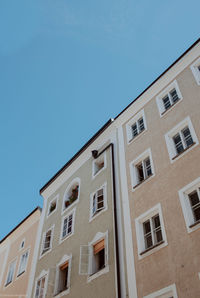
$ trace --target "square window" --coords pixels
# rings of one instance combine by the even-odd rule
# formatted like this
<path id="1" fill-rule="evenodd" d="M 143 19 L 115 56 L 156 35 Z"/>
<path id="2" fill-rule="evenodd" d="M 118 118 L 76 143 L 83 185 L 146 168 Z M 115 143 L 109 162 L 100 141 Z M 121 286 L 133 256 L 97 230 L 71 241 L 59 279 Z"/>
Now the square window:
<path id="1" fill-rule="evenodd" d="M 45 286 L 46 278 L 45 276 L 41 278 L 37 281 L 36 287 L 35 298 L 44 298 L 45 296 Z"/>
<path id="2" fill-rule="evenodd" d="M 177 125 L 165 135 L 165 138 L 170 158 L 170 160 L 172 163 L 177 159 L 186 151 L 190 148 L 193 147 L 198 144 L 198 141 L 193 127 L 191 121 L 189 117 L 187 117 L 187 118 Z"/>
<path id="3" fill-rule="evenodd" d="M 152 176 L 154 176 L 153 162 L 152 159 L 151 150 L 149 149 L 144 152 L 138 157 L 133 161 L 130 163 L 130 167 L 132 183 L 133 190 L 137 187 L 143 182 L 145 181 Z"/>
<path id="4" fill-rule="evenodd" d="M 41 255 L 45 254 L 47 252 L 51 249 L 52 245 L 53 231 L 53 227 L 51 227 L 45 234 L 44 232 L 42 246 L 42 250 Z"/>
<path id="5" fill-rule="evenodd" d="M 92 165 L 92 178 L 96 177 L 97 173 L 98 174 L 106 168 L 106 151 L 103 155 L 102 153 L 98 158 L 93 160 Z"/>
<path id="6" fill-rule="evenodd" d="M 152 253 L 156 251 L 162 247 L 167 245 L 166 235 L 164 225 L 161 208 L 160 204 L 157 205 L 135 219 L 136 229 L 136 234 L 138 246 L 138 253 L 139 259 Z"/>
<path id="7" fill-rule="evenodd" d="M 182 209 L 187 229 L 188 232 L 191 232 L 195 230 L 200 227 L 200 177 L 186 186 L 179 191 L 179 196 Z"/>
<path id="8" fill-rule="evenodd" d="M 61 241 L 65 239 L 69 236 L 73 234 L 74 232 L 74 221 L 75 213 L 75 209 L 71 211 L 68 215 L 63 218 L 62 223 L 62 229 L 60 242 Z"/>
<path id="9" fill-rule="evenodd" d="M 191 68 L 193 74 L 196 81 L 199 86 L 200 84 L 200 58 L 199 58 L 191 65 L 190 69 Z"/>
<path id="10" fill-rule="evenodd" d="M 144 131 L 146 130 L 147 126 L 146 127 L 146 122 L 144 112 L 144 110 L 142 110 L 134 116 L 127 124 L 126 126 L 127 134 L 127 142 L 129 143 Z"/>
<path id="11" fill-rule="evenodd" d="M 18 276 L 24 273 L 26 269 L 28 258 L 29 253 L 27 250 L 21 257 L 19 266 L 18 275 Z"/>
<path id="12" fill-rule="evenodd" d="M 16 264 L 16 260 L 15 260 L 9 265 L 8 272 L 6 282 L 5 286 L 6 286 L 12 282 L 13 280 L 15 270 Z"/>
<path id="13" fill-rule="evenodd" d="M 167 111 L 171 109 L 176 103 L 182 99 L 182 96 L 176 80 L 172 83 L 159 94 L 156 98 L 157 105 L 159 110 L 160 116 L 164 115 Z"/>
<path id="14" fill-rule="evenodd" d="M 95 193 L 91 194 L 90 199 L 90 220 L 98 214 L 104 210 L 104 211 L 107 210 L 107 203 L 106 188 L 106 184 L 105 184 L 99 188 Z"/>

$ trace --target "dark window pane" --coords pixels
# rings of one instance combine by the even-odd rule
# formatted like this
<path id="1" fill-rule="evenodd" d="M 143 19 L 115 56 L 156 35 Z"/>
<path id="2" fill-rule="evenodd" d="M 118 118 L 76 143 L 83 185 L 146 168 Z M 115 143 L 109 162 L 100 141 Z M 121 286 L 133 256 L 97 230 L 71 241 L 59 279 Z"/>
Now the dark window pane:
<path id="1" fill-rule="evenodd" d="M 138 181 L 140 182 L 144 180 L 144 176 L 142 163 L 136 166 L 138 175 Z"/>
<path id="2" fill-rule="evenodd" d="M 179 134 L 179 133 L 173 137 L 173 139 L 177 153 L 177 154 L 181 153 L 184 149 L 181 139 L 180 135 Z"/>
<path id="3" fill-rule="evenodd" d="M 174 90 L 170 91 L 170 93 L 173 103 L 174 103 L 179 100 L 178 93 L 177 95 L 176 89 L 172 89 Z"/>
<path id="4" fill-rule="evenodd" d="M 171 105 L 170 100 L 168 95 L 166 95 L 163 99 L 162 98 L 163 102 L 165 110 L 168 110 L 166 109 L 170 108 Z"/>
<path id="5" fill-rule="evenodd" d="M 194 143 L 193 142 L 193 141 L 189 128 L 187 127 L 182 130 L 183 137 L 184 135 L 184 140 L 187 148 L 189 146 Z"/>
<path id="6" fill-rule="evenodd" d="M 150 220 L 149 222 L 149 220 L 143 223 L 144 233 L 145 234 L 146 234 L 150 232 L 151 232 Z"/>
<path id="7" fill-rule="evenodd" d="M 132 128 L 132 134 L 133 138 L 138 135 L 138 132 L 136 123 L 134 123 L 131 128 Z"/>
<path id="8" fill-rule="evenodd" d="M 141 132 L 145 129 L 144 124 L 143 118 L 141 117 L 138 121 L 139 131 Z"/>
<path id="9" fill-rule="evenodd" d="M 190 194 L 189 195 L 191 206 L 194 206 L 199 203 L 199 198 L 197 192 L 198 191 L 195 191 Z"/>
<path id="10" fill-rule="evenodd" d="M 145 161 L 144 159 L 145 169 L 145 171 L 146 177 L 150 176 L 152 173 L 150 160 L 148 157 Z"/>
<path id="11" fill-rule="evenodd" d="M 145 236 L 145 247 L 146 249 L 152 247 L 153 245 L 152 239 L 152 235 L 150 233 L 149 235 Z"/>
<path id="12" fill-rule="evenodd" d="M 160 222 L 159 215 L 157 215 L 153 217 L 154 227 L 155 228 L 160 227 Z"/>

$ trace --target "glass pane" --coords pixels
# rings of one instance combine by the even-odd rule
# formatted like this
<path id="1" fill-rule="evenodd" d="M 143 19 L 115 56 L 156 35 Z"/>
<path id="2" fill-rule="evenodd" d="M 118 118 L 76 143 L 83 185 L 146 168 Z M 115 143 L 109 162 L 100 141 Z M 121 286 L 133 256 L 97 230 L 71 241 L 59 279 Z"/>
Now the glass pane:
<path id="1" fill-rule="evenodd" d="M 154 228 L 160 227 L 160 221 L 158 213 L 157 215 L 153 217 L 153 220 Z"/>
<path id="2" fill-rule="evenodd" d="M 137 170 L 138 178 L 138 182 L 140 182 L 144 180 L 144 176 L 142 163 L 141 163 L 136 166 Z"/>
<path id="3" fill-rule="evenodd" d="M 143 223 L 144 234 L 146 234 L 150 232 L 151 232 L 150 220 L 147 221 Z"/>
<path id="4" fill-rule="evenodd" d="M 200 202 L 193 210 L 194 217 L 195 221 L 196 221 L 200 220 Z"/>
<path id="5" fill-rule="evenodd" d="M 155 242 L 158 243 L 163 240 L 162 236 L 162 232 L 160 227 L 159 229 L 155 231 Z"/>
<path id="6" fill-rule="evenodd" d="M 189 128 L 187 127 L 183 129 L 182 132 L 186 146 L 187 147 L 191 145 L 192 143 L 193 145 L 193 141 Z"/>
<path id="7" fill-rule="evenodd" d="M 134 123 L 131 128 L 132 128 L 132 136 L 133 138 L 138 135 L 138 132 L 136 123 Z"/>
<path id="8" fill-rule="evenodd" d="M 198 191 L 195 191 L 189 194 L 189 195 L 191 206 L 194 206 L 199 203 L 199 198 L 197 192 Z"/>
<path id="9" fill-rule="evenodd" d="M 162 98 L 163 102 L 165 110 L 168 110 L 166 109 L 170 108 L 171 105 L 170 100 L 168 95 L 166 95 L 163 99 Z"/>
<path id="10" fill-rule="evenodd" d="M 172 89 L 174 90 L 170 91 L 170 93 L 173 103 L 174 103 L 179 100 L 178 93 L 177 95 L 176 89 Z"/>
<path id="11" fill-rule="evenodd" d="M 147 234 L 149 235 L 145 236 L 145 247 L 146 249 L 152 247 L 153 245 L 152 239 L 152 235 L 151 234 Z"/>
<path id="12" fill-rule="evenodd" d="M 181 153 L 184 149 L 181 138 L 179 133 L 173 137 L 173 139 L 177 153 L 177 154 Z"/>
<path id="13" fill-rule="evenodd" d="M 144 162 L 145 168 L 145 176 L 147 177 L 151 175 L 152 173 L 151 167 L 150 160 L 148 157 Z"/>
<path id="14" fill-rule="evenodd" d="M 139 131 L 142 132 L 143 131 L 145 127 L 144 126 L 144 122 L 142 116 L 138 121 Z"/>

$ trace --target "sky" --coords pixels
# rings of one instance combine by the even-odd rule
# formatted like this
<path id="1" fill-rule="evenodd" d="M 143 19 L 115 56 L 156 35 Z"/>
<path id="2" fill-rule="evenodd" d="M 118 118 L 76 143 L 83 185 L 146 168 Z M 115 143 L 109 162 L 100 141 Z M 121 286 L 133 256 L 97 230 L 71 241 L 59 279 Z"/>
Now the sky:
<path id="1" fill-rule="evenodd" d="M 136 0 L 6 0 L 0 2 L 0 134 L 1 139 L 0 154 L 0 199 L 1 203 L 0 214 L 0 240 L 7 234 L 37 206 L 42 206 L 44 200 L 39 194 L 40 189 L 92 136 L 106 122 L 118 114 L 189 47 L 199 38 L 199 22 L 200 0 L 194 0 Z"/>

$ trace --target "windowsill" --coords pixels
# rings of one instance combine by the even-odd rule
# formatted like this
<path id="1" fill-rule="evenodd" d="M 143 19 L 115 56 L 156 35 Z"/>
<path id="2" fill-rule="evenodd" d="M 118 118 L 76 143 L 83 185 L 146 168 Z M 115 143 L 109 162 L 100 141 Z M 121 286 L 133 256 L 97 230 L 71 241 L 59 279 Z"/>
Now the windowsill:
<path id="1" fill-rule="evenodd" d="M 153 173 L 146 178 L 134 186 L 133 189 L 135 189 L 146 181 L 151 177 L 153 176 Z"/>
<path id="2" fill-rule="evenodd" d="M 128 143 L 129 144 L 133 142 L 135 140 L 139 138 L 139 136 L 141 136 L 147 129 L 146 128 L 143 130 L 138 134 L 134 137 L 129 140 Z"/>
<path id="3" fill-rule="evenodd" d="M 5 287 L 6 287 L 12 283 L 12 281 L 11 281 L 7 283 L 6 282 Z"/>
<path id="4" fill-rule="evenodd" d="M 161 117 L 162 116 L 170 110 L 171 110 L 171 108 L 175 106 L 180 100 L 180 97 L 176 102 L 171 105 L 171 106 L 161 113 Z"/>
<path id="5" fill-rule="evenodd" d="M 17 277 L 21 276 L 25 271 L 26 270 L 23 271 L 17 275 Z"/>
<path id="6" fill-rule="evenodd" d="M 52 249 L 51 247 L 50 249 L 49 249 L 46 251 L 41 253 L 40 257 L 38 258 L 40 259 L 49 253 Z"/>
<path id="7" fill-rule="evenodd" d="M 199 224 L 200 224 L 200 220 L 197 221 L 188 227 L 191 228 L 192 228 Z"/>
<path id="8" fill-rule="evenodd" d="M 98 171 L 94 174 L 93 172 L 92 174 L 92 179 L 95 179 L 99 174 L 105 170 L 106 166 L 104 164 L 104 167 L 103 167 Z"/>
<path id="9" fill-rule="evenodd" d="M 158 243 L 152 246 L 140 253 L 140 255 L 143 255 L 149 251 L 159 246 L 165 242 L 163 239 L 162 241 L 161 241 Z"/>
<path id="10" fill-rule="evenodd" d="M 181 152 L 173 157 L 172 160 L 174 160 L 181 155 L 186 151 L 196 144 L 196 142 L 193 142 L 191 145 L 186 148 Z"/>
<path id="11" fill-rule="evenodd" d="M 96 278 L 102 275 L 103 274 L 110 272 L 109 271 L 109 267 L 107 264 L 105 267 L 100 270 L 91 275 L 88 276 L 88 278 L 87 282 L 90 282 Z"/>
<path id="12" fill-rule="evenodd" d="M 65 208 L 62 210 L 61 215 L 62 215 L 70 210 L 71 210 L 71 208 L 75 206 L 79 201 L 79 195 L 78 197 L 73 203 L 69 205 Z"/>
<path id="13" fill-rule="evenodd" d="M 68 288 L 62 291 L 61 291 L 53 296 L 55 298 L 59 298 L 65 295 L 69 294 L 70 291 L 70 287 L 68 287 Z"/>

